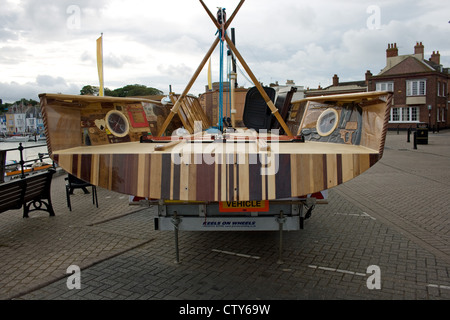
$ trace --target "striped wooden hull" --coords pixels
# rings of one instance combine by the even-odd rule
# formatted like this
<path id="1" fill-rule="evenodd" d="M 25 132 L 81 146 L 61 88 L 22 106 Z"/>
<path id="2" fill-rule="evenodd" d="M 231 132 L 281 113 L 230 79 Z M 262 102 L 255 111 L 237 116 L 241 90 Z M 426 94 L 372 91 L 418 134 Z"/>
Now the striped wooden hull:
<path id="1" fill-rule="evenodd" d="M 67 154 L 54 154 L 54 160 L 68 172 L 95 185 L 122 193 L 155 199 L 203 201 L 268 200 L 297 197 L 331 188 L 352 179 L 368 169 L 378 161 L 380 155 L 376 153 L 352 154 L 279 154 L 273 157 L 270 166 L 257 154 L 235 154 L 221 155 L 222 159 L 211 165 L 202 160 L 200 155 L 190 155 L 190 163 L 176 163 L 170 153 L 148 154 Z"/>

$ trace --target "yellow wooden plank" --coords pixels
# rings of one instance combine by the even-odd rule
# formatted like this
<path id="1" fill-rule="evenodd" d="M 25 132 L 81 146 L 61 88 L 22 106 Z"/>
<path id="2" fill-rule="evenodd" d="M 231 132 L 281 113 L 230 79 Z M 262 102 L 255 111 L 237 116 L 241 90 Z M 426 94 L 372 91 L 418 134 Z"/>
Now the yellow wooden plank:
<path id="1" fill-rule="evenodd" d="M 146 179 L 145 174 L 138 174 L 137 177 L 137 195 L 142 196 L 145 194 L 145 190 L 146 186 L 145 181 Z M 139 154 L 138 157 L 138 165 L 137 167 L 139 172 L 145 173 L 146 161 L 146 155 L 144 154 Z"/>
<path id="2" fill-rule="evenodd" d="M 159 199 L 161 196 L 161 182 L 162 160 L 162 155 L 160 154 L 152 154 L 151 157 L 150 170 L 150 174 L 149 185 L 150 191 L 149 193 L 151 198 L 154 198 Z"/>
<path id="3" fill-rule="evenodd" d="M 343 154 L 342 157 L 342 176 L 343 182 L 345 182 L 351 179 L 355 176 L 354 172 L 353 155 L 351 154 Z"/>
<path id="4" fill-rule="evenodd" d="M 325 186 L 325 189 L 333 187 L 337 185 L 337 161 L 336 154 L 328 154 L 326 155 L 327 163 L 326 169 L 327 173 L 327 186 Z"/>

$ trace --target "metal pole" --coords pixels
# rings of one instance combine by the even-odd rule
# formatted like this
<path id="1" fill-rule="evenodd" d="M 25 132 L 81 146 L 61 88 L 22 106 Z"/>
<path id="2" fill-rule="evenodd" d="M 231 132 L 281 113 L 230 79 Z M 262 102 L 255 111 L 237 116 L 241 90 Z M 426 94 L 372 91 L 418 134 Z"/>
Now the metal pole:
<path id="1" fill-rule="evenodd" d="M 233 55 L 232 58 L 233 73 L 237 74 L 237 71 L 236 60 Z M 231 38 L 234 45 L 236 45 L 235 34 L 235 28 L 231 28 Z M 235 88 L 239 87 L 238 86 L 237 80 L 236 82 L 235 80 Z M 236 80 L 238 79 L 234 79 Z"/>
<path id="2" fill-rule="evenodd" d="M 230 74 L 231 84 L 230 82 L 231 100 L 231 119 L 232 127 L 235 128 L 236 126 L 236 117 L 235 98 L 235 88 L 236 74 L 237 73 L 233 72 Z"/>
<path id="3" fill-rule="evenodd" d="M 284 219 L 284 214 L 282 210 L 280 212 L 280 216 L 277 220 L 279 224 L 279 236 L 280 234 L 279 241 L 279 257 L 277 263 L 278 264 L 282 264 L 283 262 L 282 257 L 282 253 L 283 235 L 283 224 L 285 223 L 286 219 L 285 217 Z"/>
<path id="4" fill-rule="evenodd" d="M 174 216 L 172 220 L 173 225 L 174 223 L 175 245 L 176 261 L 174 262 L 178 264 L 180 261 L 179 257 L 179 253 L 178 234 L 180 220 L 177 216 L 177 212 L 175 210 L 174 212 Z"/>
<path id="5" fill-rule="evenodd" d="M 24 167 L 23 153 L 24 147 L 23 148 L 22 143 L 19 143 L 19 145 L 18 149 L 20 152 L 20 157 L 21 173 L 21 178 L 25 178 Z"/>

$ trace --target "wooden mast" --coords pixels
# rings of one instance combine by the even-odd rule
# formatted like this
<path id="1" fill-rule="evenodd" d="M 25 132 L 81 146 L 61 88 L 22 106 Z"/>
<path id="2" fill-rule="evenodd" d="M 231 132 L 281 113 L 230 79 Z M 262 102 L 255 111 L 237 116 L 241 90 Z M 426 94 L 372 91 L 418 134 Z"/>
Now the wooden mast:
<path id="1" fill-rule="evenodd" d="M 220 35 L 218 35 L 214 42 L 195 72 L 185 89 L 173 107 L 171 108 L 170 113 L 163 124 L 158 134 L 159 138 L 165 132 L 169 124 L 175 115 L 178 111 L 182 101 L 187 95 L 192 86 L 213 52 L 220 40 Z M 225 25 L 225 30 L 229 26 L 236 15 L 238 11 L 244 2 L 246 0 L 241 0 L 237 7 Z M 207 9 L 206 5 L 200 0 L 201 3 L 205 9 Z M 214 20 L 215 22 L 215 19 L 209 11 L 207 10 Z"/>
<path id="2" fill-rule="evenodd" d="M 199 66 L 183 92 L 172 108 L 171 107 L 170 113 L 163 124 L 158 134 L 159 137 L 162 136 L 176 113 L 177 113 L 182 101 L 186 96 L 197 78 L 206 63 L 217 45 L 218 44 L 220 39 L 219 36 L 218 36 L 209 50 Z"/>

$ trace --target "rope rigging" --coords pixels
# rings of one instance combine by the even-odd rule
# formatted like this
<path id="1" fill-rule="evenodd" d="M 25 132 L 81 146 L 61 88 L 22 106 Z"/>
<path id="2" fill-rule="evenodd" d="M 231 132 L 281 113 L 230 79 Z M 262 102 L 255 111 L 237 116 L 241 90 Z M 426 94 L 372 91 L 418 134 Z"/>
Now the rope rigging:
<path id="1" fill-rule="evenodd" d="M 223 131 L 223 85 L 224 81 L 223 79 L 224 51 L 225 33 L 226 13 L 225 8 L 218 8 L 217 16 L 217 20 L 221 28 L 218 30 L 220 37 L 220 64 L 219 87 L 219 116 L 218 127 L 220 131 Z"/>
<path id="2" fill-rule="evenodd" d="M 220 50 L 219 95 L 218 118 L 217 128 L 222 132 L 224 128 L 224 122 L 228 127 L 232 127 L 231 120 L 231 84 L 232 60 L 237 61 L 234 52 L 228 48 L 227 53 L 226 71 L 227 75 L 227 81 L 224 80 L 225 54 L 225 41 L 226 33 L 225 26 L 227 22 L 226 12 L 225 8 L 218 7 L 217 16 L 218 28 L 216 34 L 219 34 L 220 42 L 219 50 Z M 253 84 L 253 81 L 249 79 L 238 64 L 236 64 L 239 74 L 243 76 L 249 83 Z M 229 93 L 225 98 L 225 106 L 224 103 L 224 83 L 227 82 L 229 87 L 228 88 Z"/>

